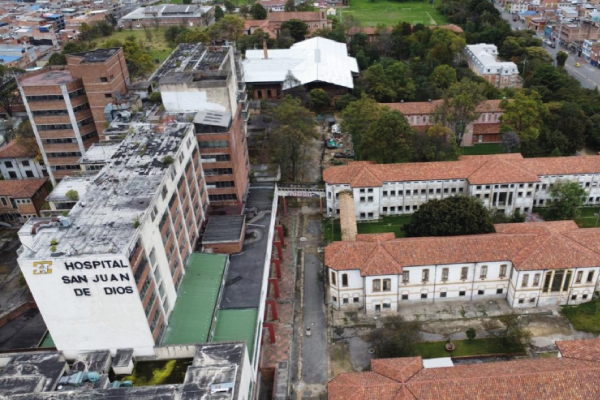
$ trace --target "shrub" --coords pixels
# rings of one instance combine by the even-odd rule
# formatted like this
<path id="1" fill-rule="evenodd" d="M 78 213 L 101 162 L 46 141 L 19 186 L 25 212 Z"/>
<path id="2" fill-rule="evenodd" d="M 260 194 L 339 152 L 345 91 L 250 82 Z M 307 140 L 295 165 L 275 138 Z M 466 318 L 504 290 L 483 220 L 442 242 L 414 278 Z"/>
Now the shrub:
<path id="1" fill-rule="evenodd" d="M 78 192 L 75 190 L 68 190 L 65 195 L 68 200 L 73 201 L 78 201 L 79 199 Z"/>

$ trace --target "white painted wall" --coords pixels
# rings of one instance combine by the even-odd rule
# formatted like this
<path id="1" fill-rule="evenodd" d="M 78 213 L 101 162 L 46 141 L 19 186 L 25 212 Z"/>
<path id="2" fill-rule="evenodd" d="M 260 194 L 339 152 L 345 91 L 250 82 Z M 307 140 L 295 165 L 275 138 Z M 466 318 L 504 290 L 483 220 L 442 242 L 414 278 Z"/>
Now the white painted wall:
<path id="1" fill-rule="evenodd" d="M 9 159 L 0 159 L 0 172 L 5 179 L 25 179 L 33 177 L 34 178 L 43 178 L 44 176 L 42 166 L 32 158 L 13 158 Z M 10 177 L 10 172 L 16 174 L 16 178 Z M 31 177 L 27 177 L 27 172 L 30 172 Z M 8 161 L 12 167 L 7 166 Z"/>

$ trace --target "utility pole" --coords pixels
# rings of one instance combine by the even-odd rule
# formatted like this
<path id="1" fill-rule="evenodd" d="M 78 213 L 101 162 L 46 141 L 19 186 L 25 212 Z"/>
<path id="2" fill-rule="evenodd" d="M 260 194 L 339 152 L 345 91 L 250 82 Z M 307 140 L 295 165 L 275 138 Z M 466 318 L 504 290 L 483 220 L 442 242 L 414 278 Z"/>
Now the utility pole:
<path id="1" fill-rule="evenodd" d="M 523 67 L 523 77 L 525 77 L 526 70 L 527 58 L 526 58 L 522 61 Z"/>

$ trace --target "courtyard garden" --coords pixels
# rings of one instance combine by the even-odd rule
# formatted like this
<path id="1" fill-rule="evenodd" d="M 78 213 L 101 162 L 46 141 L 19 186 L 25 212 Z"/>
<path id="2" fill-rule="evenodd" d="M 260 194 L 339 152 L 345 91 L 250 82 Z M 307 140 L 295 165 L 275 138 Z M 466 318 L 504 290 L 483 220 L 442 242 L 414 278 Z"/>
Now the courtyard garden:
<path id="1" fill-rule="evenodd" d="M 596 334 L 600 334 L 600 298 L 597 297 L 591 301 L 575 306 L 566 306 L 562 308 L 561 312 L 564 317 L 568 319 L 573 326 L 573 328 L 577 330 Z"/>

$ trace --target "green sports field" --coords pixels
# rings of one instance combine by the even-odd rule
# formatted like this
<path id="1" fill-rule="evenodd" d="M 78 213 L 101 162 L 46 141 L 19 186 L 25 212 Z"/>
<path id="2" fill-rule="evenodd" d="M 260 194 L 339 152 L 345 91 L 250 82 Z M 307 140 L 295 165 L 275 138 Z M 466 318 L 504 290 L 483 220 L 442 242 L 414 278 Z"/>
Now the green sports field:
<path id="1" fill-rule="evenodd" d="M 413 1 L 371 0 L 350 0 L 350 5 L 349 9 L 338 9 L 338 14 L 343 18 L 351 14 L 360 20 L 363 26 L 375 26 L 379 24 L 383 24 L 389 26 L 393 26 L 400 22 L 406 21 L 415 24 L 421 23 L 427 26 L 432 25 L 443 25 L 447 23 L 446 18 L 436 10 L 435 6 L 439 3 L 440 0 L 435 0 L 434 5 L 431 5 L 428 0 L 420 1 Z"/>

